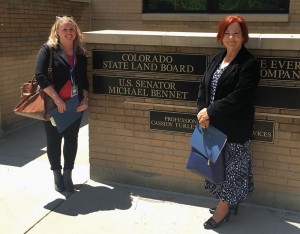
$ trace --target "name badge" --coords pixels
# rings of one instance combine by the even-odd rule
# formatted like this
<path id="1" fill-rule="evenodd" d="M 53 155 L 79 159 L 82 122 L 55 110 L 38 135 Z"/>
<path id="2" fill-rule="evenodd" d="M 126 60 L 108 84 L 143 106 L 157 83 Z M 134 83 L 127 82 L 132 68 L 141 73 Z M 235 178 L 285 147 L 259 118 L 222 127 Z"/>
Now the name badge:
<path id="1" fill-rule="evenodd" d="M 78 95 L 78 89 L 77 85 L 72 85 L 71 95 L 72 97 Z"/>

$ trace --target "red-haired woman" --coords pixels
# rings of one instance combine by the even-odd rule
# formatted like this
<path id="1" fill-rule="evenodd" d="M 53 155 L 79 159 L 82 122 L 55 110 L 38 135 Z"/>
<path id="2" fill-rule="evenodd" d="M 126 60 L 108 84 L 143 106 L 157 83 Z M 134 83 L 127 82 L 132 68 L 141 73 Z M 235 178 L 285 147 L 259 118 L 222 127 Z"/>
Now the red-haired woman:
<path id="1" fill-rule="evenodd" d="M 238 212 L 238 204 L 254 193 L 254 188 L 251 157 L 250 146 L 250 138 L 253 130 L 255 109 L 254 106 L 254 95 L 260 79 L 258 62 L 253 55 L 250 54 L 244 45 L 249 40 L 247 22 L 240 16 L 228 16 L 219 25 L 217 36 L 217 41 L 225 46 L 226 50 L 215 55 L 212 59 L 200 83 L 197 104 L 197 118 L 201 126 L 205 128 L 210 124 L 212 125 L 227 135 L 227 142 L 224 148 L 225 180 L 219 184 L 215 184 L 205 179 L 205 188 L 210 190 L 210 194 L 215 194 L 218 200 L 218 206 L 209 210 L 214 215 L 204 223 L 204 229 L 213 229 L 218 227 L 224 221 L 228 221 L 231 211 Z"/>

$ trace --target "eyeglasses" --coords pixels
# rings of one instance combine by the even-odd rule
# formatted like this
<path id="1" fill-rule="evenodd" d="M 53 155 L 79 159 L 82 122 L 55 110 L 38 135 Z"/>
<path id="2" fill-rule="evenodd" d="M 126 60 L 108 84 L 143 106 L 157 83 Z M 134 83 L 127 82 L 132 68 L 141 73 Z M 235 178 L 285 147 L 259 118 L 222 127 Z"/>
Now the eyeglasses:
<path id="1" fill-rule="evenodd" d="M 231 37 L 229 36 L 234 37 L 240 37 L 241 35 L 241 33 L 237 32 L 232 33 L 226 32 L 224 33 L 224 37 Z"/>
<path id="2" fill-rule="evenodd" d="M 56 19 L 63 18 L 63 17 L 72 18 L 73 20 L 73 16 L 69 15 L 58 15 L 57 17 L 56 15 Z"/>

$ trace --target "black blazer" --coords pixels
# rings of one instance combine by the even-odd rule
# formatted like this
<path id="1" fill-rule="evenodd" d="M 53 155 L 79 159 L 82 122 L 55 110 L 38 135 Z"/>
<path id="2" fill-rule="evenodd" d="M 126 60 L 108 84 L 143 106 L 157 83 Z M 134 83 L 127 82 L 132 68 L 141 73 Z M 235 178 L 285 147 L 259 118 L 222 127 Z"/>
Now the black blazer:
<path id="1" fill-rule="evenodd" d="M 63 50 L 59 44 L 57 48 L 53 48 L 53 62 L 52 66 L 53 76 L 53 83 L 54 89 L 58 92 L 68 80 L 70 80 L 71 75 L 70 72 L 71 66 Z M 41 88 L 43 89 L 47 87 L 51 84 L 48 79 L 48 70 L 50 55 L 50 51 L 49 47 L 45 44 L 43 44 L 40 49 L 37 55 L 35 67 L 35 73 L 36 79 Z M 87 60 L 86 56 L 78 52 L 77 51 L 76 56 L 77 62 L 75 66 L 75 73 L 74 71 L 75 82 L 78 86 L 79 95 L 80 101 L 82 97 L 82 89 L 89 90 L 89 86 L 87 76 Z"/>
<path id="2" fill-rule="evenodd" d="M 226 134 L 228 138 L 228 142 L 243 143 L 250 139 L 253 130 L 254 122 L 254 115 L 255 111 L 254 104 L 254 95 L 260 79 L 259 68 L 258 62 L 254 56 L 250 54 L 246 48 L 243 45 L 242 48 L 234 59 L 223 72 L 217 84 L 214 102 L 209 105 L 210 83 L 213 74 L 226 55 L 226 51 L 220 53 L 214 56 L 209 65 L 200 83 L 197 104 L 197 112 L 206 107 L 211 124 Z"/>

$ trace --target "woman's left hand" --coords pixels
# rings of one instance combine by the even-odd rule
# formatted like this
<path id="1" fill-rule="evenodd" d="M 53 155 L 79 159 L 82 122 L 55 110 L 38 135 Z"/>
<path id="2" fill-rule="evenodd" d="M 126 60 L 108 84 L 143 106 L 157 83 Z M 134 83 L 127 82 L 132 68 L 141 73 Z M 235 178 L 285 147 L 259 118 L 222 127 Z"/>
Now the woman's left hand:
<path id="1" fill-rule="evenodd" d="M 207 112 L 207 108 L 203 108 L 197 115 L 197 118 L 199 123 L 202 128 L 207 128 L 209 125 L 209 117 Z"/>
<path id="2" fill-rule="evenodd" d="M 88 98 L 83 98 L 81 102 L 79 107 L 77 107 L 76 111 L 79 112 L 81 112 L 88 108 Z"/>

